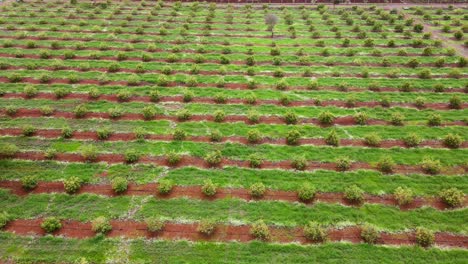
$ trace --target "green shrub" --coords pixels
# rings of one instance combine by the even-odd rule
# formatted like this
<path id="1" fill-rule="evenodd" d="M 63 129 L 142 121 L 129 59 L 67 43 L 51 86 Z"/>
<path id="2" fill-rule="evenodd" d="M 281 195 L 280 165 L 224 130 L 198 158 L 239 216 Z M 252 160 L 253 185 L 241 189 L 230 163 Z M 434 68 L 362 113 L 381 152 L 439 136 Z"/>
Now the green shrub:
<path id="1" fill-rule="evenodd" d="M 83 159 L 85 159 L 85 161 L 91 162 L 96 160 L 98 156 L 98 152 L 97 147 L 96 147 L 93 145 L 84 145 L 80 147 L 79 150 Z"/>
<path id="2" fill-rule="evenodd" d="M 76 106 L 73 112 L 74 112 L 75 117 L 80 118 L 84 117 L 87 114 L 88 110 L 88 109 L 85 104 L 81 104 L 77 106 Z"/>
<path id="3" fill-rule="evenodd" d="M 449 101 L 449 107 L 452 109 L 461 109 L 462 102 L 460 97 L 458 96 L 452 96 Z"/>
<path id="4" fill-rule="evenodd" d="M 161 96 L 159 92 L 160 91 L 155 90 L 153 91 L 151 91 L 149 95 L 151 102 L 159 102 L 161 98 Z"/>
<path id="5" fill-rule="evenodd" d="M 80 189 L 81 185 L 81 180 L 77 177 L 73 176 L 69 178 L 64 180 L 63 183 L 65 191 L 69 194 L 71 194 L 75 193 Z"/>
<path id="6" fill-rule="evenodd" d="M 172 181 L 165 179 L 163 179 L 159 181 L 157 189 L 160 194 L 164 195 L 170 193 L 172 190 L 174 185 Z"/>
<path id="7" fill-rule="evenodd" d="M 305 183 L 298 189 L 297 194 L 300 201 L 306 202 L 312 200 L 315 196 L 316 192 L 314 187 L 310 184 L 309 183 Z"/>
<path id="8" fill-rule="evenodd" d="M 329 125 L 333 124 L 334 121 L 336 117 L 330 112 L 328 111 L 324 111 L 319 114 L 318 119 L 319 123 L 323 125 Z"/>
<path id="9" fill-rule="evenodd" d="M 36 87 L 31 86 L 29 85 L 24 87 L 24 93 L 25 93 L 27 98 L 31 98 L 36 96 L 38 92 Z"/>
<path id="10" fill-rule="evenodd" d="M 261 140 L 262 136 L 259 130 L 257 129 L 251 129 L 253 130 L 249 130 L 247 135 L 247 139 L 249 143 L 257 143 Z"/>
<path id="11" fill-rule="evenodd" d="M 192 101 L 194 96 L 193 92 L 192 92 L 188 90 L 186 90 L 183 94 L 183 101 L 187 103 L 188 102 Z"/>
<path id="12" fill-rule="evenodd" d="M 419 227 L 416 230 L 416 240 L 417 244 L 423 247 L 429 247 L 433 245 L 435 241 L 435 236 L 433 232 L 425 228 Z"/>
<path id="13" fill-rule="evenodd" d="M 367 224 L 361 227 L 361 233 L 360 235 L 361 237 L 366 243 L 371 244 L 375 244 L 380 237 L 380 235 L 378 231 L 374 226 Z"/>
<path id="14" fill-rule="evenodd" d="M 22 77 L 18 74 L 17 73 L 13 73 L 7 76 L 8 80 L 12 83 L 15 83 L 19 82 L 24 78 Z"/>
<path id="15" fill-rule="evenodd" d="M 212 142 L 220 142 L 222 139 L 222 135 L 220 131 L 215 129 L 216 130 L 211 130 L 210 133 L 209 137 Z"/>
<path id="16" fill-rule="evenodd" d="M 126 178 L 122 177 L 114 177 L 111 182 L 112 188 L 115 193 L 122 193 L 126 191 L 128 186 L 128 182 Z"/>
<path id="17" fill-rule="evenodd" d="M 177 128 L 174 131 L 173 135 L 173 139 L 176 140 L 182 140 L 186 139 L 187 135 L 185 131 L 183 129 Z"/>
<path id="18" fill-rule="evenodd" d="M 365 134 L 364 140 L 366 144 L 366 145 L 374 147 L 376 147 L 380 146 L 382 140 L 380 136 L 377 133 L 373 132 L 374 133 L 370 133 L 366 135 Z"/>
<path id="19" fill-rule="evenodd" d="M 434 86 L 434 92 L 438 92 L 439 93 L 444 92 L 445 88 L 444 84 L 438 83 L 437 82 Z"/>
<path id="20" fill-rule="evenodd" d="M 263 221 L 264 220 L 259 220 L 253 224 L 250 229 L 250 234 L 256 238 L 257 239 L 265 241 L 269 240 L 271 238 L 270 231 L 268 227 Z"/>
<path id="21" fill-rule="evenodd" d="M 260 183 L 255 183 L 250 186 L 250 192 L 251 196 L 255 198 L 259 198 L 263 197 L 264 193 L 265 193 L 266 189 L 265 185 L 263 183 L 259 182 Z"/>
<path id="22" fill-rule="evenodd" d="M 181 159 L 181 155 L 179 153 L 172 151 L 171 151 L 166 154 L 166 159 L 169 165 L 173 166 L 179 163 Z"/>
<path id="23" fill-rule="evenodd" d="M 355 123 L 359 125 L 366 125 L 368 120 L 368 117 L 366 113 L 364 112 L 359 112 L 355 114 L 354 114 L 353 118 L 354 118 Z"/>
<path id="24" fill-rule="evenodd" d="M 207 196 L 214 196 L 216 194 L 217 190 L 217 188 L 215 184 L 209 179 L 207 180 L 205 180 L 203 185 L 201 189 L 203 194 Z"/>
<path id="25" fill-rule="evenodd" d="M 226 115 L 224 111 L 222 110 L 218 110 L 214 112 L 214 121 L 217 122 L 223 122 L 225 118 Z"/>
<path id="26" fill-rule="evenodd" d="M 99 128 L 96 133 L 97 133 L 97 135 L 98 139 L 103 140 L 105 140 L 109 138 L 112 133 L 110 129 L 108 128 Z"/>
<path id="27" fill-rule="evenodd" d="M 296 157 L 292 160 L 291 165 L 294 169 L 299 170 L 303 170 L 305 169 L 307 165 L 307 161 L 305 157 L 303 156 L 298 156 L 300 157 Z"/>
<path id="28" fill-rule="evenodd" d="M 310 222 L 304 226 L 303 231 L 305 237 L 309 240 L 313 242 L 324 242 L 326 241 L 328 236 L 328 232 L 321 224 L 314 222 Z"/>
<path id="29" fill-rule="evenodd" d="M 0 214 L 0 229 L 4 228 L 8 223 L 10 220 L 10 216 L 5 212 L 1 213 Z"/>
<path id="30" fill-rule="evenodd" d="M 301 137 L 301 133 L 298 130 L 294 129 L 289 131 L 286 137 L 286 143 L 289 145 L 296 145 L 298 144 Z"/>
<path id="31" fill-rule="evenodd" d="M 339 146 L 340 142 L 340 139 L 338 135 L 335 130 L 333 130 L 329 132 L 329 133 L 325 138 L 325 143 L 328 145 L 335 146 Z"/>
<path id="32" fill-rule="evenodd" d="M 409 134 L 403 138 L 403 140 L 406 146 L 409 147 L 416 147 L 421 143 L 421 139 L 418 134 L 414 133 L 411 133 Z"/>
<path id="33" fill-rule="evenodd" d="M 121 117 L 123 114 L 123 109 L 118 106 L 111 108 L 108 110 L 109 117 L 115 119 Z"/>
<path id="34" fill-rule="evenodd" d="M 61 137 L 64 138 L 69 138 L 73 136 L 73 131 L 70 127 L 66 126 L 62 128 L 61 133 Z"/>
<path id="35" fill-rule="evenodd" d="M 457 207 L 463 205 L 464 199 L 465 201 L 465 196 L 463 192 L 460 190 L 456 188 L 447 188 L 449 189 L 445 189 L 439 193 L 439 195 L 442 201 L 447 205 L 451 207 Z"/>
<path id="36" fill-rule="evenodd" d="M 112 230 L 112 226 L 107 218 L 103 216 L 101 216 L 94 219 L 91 224 L 92 224 L 92 231 L 99 234 L 105 234 Z"/>
<path id="37" fill-rule="evenodd" d="M 247 117 L 248 121 L 252 123 L 258 123 L 260 119 L 260 117 L 258 113 L 256 111 L 252 110 L 248 112 Z"/>
<path id="38" fill-rule="evenodd" d="M 179 110 L 176 114 L 176 115 L 179 121 L 186 121 L 190 119 L 191 118 L 191 114 L 189 110 L 187 109 L 183 109 Z"/>
<path id="39" fill-rule="evenodd" d="M 444 145 L 449 148 L 459 148 L 461 145 L 463 141 L 461 137 L 459 135 L 450 133 L 446 135 L 443 140 Z"/>
<path id="40" fill-rule="evenodd" d="M 393 172 L 395 166 L 395 162 L 393 160 L 390 156 L 383 156 L 378 162 L 376 165 L 377 169 L 384 173 L 389 173 Z"/>
<path id="41" fill-rule="evenodd" d="M 69 94 L 71 92 L 67 89 L 63 88 L 58 88 L 54 90 L 55 97 L 58 99 L 59 99 L 63 98 Z"/>
<path id="42" fill-rule="evenodd" d="M 425 157 L 421 163 L 422 164 L 420 164 L 423 171 L 428 174 L 438 174 L 442 169 L 442 165 L 440 161 L 440 160 L 433 159 L 429 157 Z"/>
<path id="43" fill-rule="evenodd" d="M 298 122 L 298 118 L 297 114 L 293 113 L 295 112 L 289 111 L 284 115 L 284 117 L 285 123 L 288 124 L 296 124 Z"/>
<path id="44" fill-rule="evenodd" d="M 414 196 L 413 192 L 410 188 L 404 187 L 397 187 L 394 192 L 393 194 L 395 199 L 399 205 L 405 205 L 409 204 L 414 200 Z"/>
<path id="45" fill-rule="evenodd" d="M 341 157 L 336 160 L 336 167 L 338 171 L 346 171 L 350 169 L 351 167 L 352 161 L 348 158 L 350 157 Z"/>
<path id="46" fill-rule="evenodd" d="M 154 106 L 150 105 L 146 106 L 142 109 L 142 114 L 145 120 L 150 120 L 154 118 L 157 112 L 156 108 Z"/>
<path id="47" fill-rule="evenodd" d="M 53 159 L 55 158 L 57 154 L 57 150 L 54 148 L 50 148 L 46 149 L 46 150 L 44 154 L 44 157 L 47 159 Z"/>
<path id="48" fill-rule="evenodd" d="M 248 159 L 250 167 L 255 168 L 256 168 L 260 167 L 263 161 L 263 160 L 260 154 L 256 153 L 252 153 L 254 154 L 249 155 Z"/>
<path id="49" fill-rule="evenodd" d="M 432 126 L 440 126 L 441 124 L 441 118 L 440 114 L 433 113 L 431 114 L 430 114 L 427 120 L 427 125 Z"/>
<path id="50" fill-rule="evenodd" d="M 392 113 L 390 121 L 392 125 L 397 126 L 403 126 L 404 124 L 404 119 L 405 119 L 404 115 L 398 112 L 394 112 L 396 113 Z"/>
<path id="51" fill-rule="evenodd" d="M 130 91 L 122 89 L 123 90 L 119 90 L 116 95 L 119 101 L 128 101 L 132 95 L 132 93 Z"/>
<path id="52" fill-rule="evenodd" d="M 18 110 L 15 106 L 6 106 L 5 109 L 5 113 L 6 111 L 7 115 L 12 116 L 16 114 Z"/>
<path id="53" fill-rule="evenodd" d="M 37 187 L 38 181 L 37 183 L 37 178 L 33 176 L 26 176 L 21 179 L 21 182 L 23 189 L 28 190 L 32 190 Z"/>
<path id="54" fill-rule="evenodd" d="M 213 234 L 215 232 L 217 223 L 215 221 L 211 220 L 204 220 L 200 222 L 197 228 L 197 232 L 198 232 L 204 235 L 209 236 Z"/>
<path id="55" fill-rule="evenodd" d="M 37 130 L 36 128 L 31 125 L 26 125 L 22 128 L 22 132 L 23 136 L 31 136 L 35 134 Z"/>
<path id="56" fill-rule="evenodd" d="M 44 219 L 41 224 L 41 227 L 45 232 L 50 233 L 51 233 L 58 230 L 62 227 L 60 220 L 55 217 L 48 217 Z"/>
<path id="57" fill-rule="evenodd" d="M 162 231 L 164 229 L 165 223 L 164 221 L 158 218 L 152 217 L 144 219 L 147 226 L 147 230 L 154 233 Z"/>
<path id="58" fill-rule="evenodd" d="M 275 84 L 275 88 L 278 90 L 281 90 L 282 91 L 287 89 L 288 87 L 288 82 L 287 84 L 286 80 L 282 79 L 280 80 Z"/>
<path id="59" fill-rule="evenodd" d="M 346 187 L 344 191 L 344 196 L 348 201 L 356 203 L 362 203 L 364 200 L 364 192 L 362 189 L 355 185 L 351 185 L 351 186 Z"/>

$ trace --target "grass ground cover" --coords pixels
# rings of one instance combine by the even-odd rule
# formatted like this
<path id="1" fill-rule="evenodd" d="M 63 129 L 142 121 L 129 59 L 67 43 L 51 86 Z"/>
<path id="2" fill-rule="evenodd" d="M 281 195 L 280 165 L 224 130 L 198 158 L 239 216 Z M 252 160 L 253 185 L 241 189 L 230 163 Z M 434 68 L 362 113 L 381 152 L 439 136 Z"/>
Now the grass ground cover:
<path id="1" fill-rule="evenodd" d="M 199 166 L 200 159 L 186 159 L 180 167 L 142 160 L 133 163 L 97 162 L 59 162 L 67 159 L 45 160 L 0 158 L 0 180 L 59 182 L 76 178 L 84 184 L 109 184 L 116 179 L 138 184 L 169 182 L 181 186 L 199 186 L 211 183 L 220 188 L 262 188 L 295 192 L 307 183 L 320 192 L 346 193 L 354 184 L 366 194 L 392 196 L 398 187 L 405 187 L 416 196 L 440 199 L 441 191 L 455 187 L 453 196 L 465 197 L 468 187 L 465 173 L 468 157 L 466 147 L 467 58 L 442 40 L 422 30 L 417 17 L 442 29 L 450 36 L 466 27 L 465 9 L 456 10 L 419 7 L 403 10 L 362 5 L 354 7 L 306 6 L 219 5 L 206 3 L 150 2 L 112 2 L 105 4 L 27 1 L 0 6 L 0 130 L 22 129 L 26 136 L 0 136 L 2 152 L 12 143 L 22 152 L 82 153 L 83 146 L 93 145 L 96 152 L 120 160 L 122 154 L 132 151 L 139 155 L 164 157 L 176 153 L 202 159 L 218 149 L 224 158 L 241 162 L 219 168 Z M 313 221 L 326 225 L 341 226 L 371 224 L 381 231 L 404 232 L 418 227 L 466 235 L 466 202 L 462 200 L 458 208 L 443 210 L 429 206 L 405 211 L 397 206 L 365 202 L 359 206 L 320 202 L 310 204 L 261 199 L 253 201 L 230 198 L 217 199 L 163 198 L 137 195 L 102 196 L 90 194 L 41 193 L 18 196 L 2 188 L 0 196 L 0 218 L 6 213 L 13 219 L 32 219 L 54 216 L 64 220 L 90 221 L 97 217 L 139 220 L 155 217 L 177 222 L 197 222 L 210 217 L 223 223 L 252 225 L 261 219 L 269 225 L 297 227 Z M 26 237 L 1 231 L 0 236 L 0 261 L 23 262 L 76 262 L 81 256 L 91 263 L 114 262 L 150 263 L 157 262 L 202 262 L 231 263 L 235 254 L 237 263 L 337 261 L 380 263 L 420 262 L 461 263 L 466 257 L 466 248 L 430 249 L 403 246 L 391 247 L 336 242 L 310 246 L 292 244 L 191 242 L 97 237 L 77 240 L 55 237 Z M 415 148 L 347 146 L 337 147 L 314 145 L 243 144 L 228 142 L 197 142 L 189 136 L 207 136 L 217 131 L 223 137 L 247 137 L 257 130 L 261 137 L 280 139 L 288 137 L 296 129 L 302 138 L 328 138 L 333 130 L 340 139 L 363 140 L 374 134 L 384 140 L 402 140 L 412 135 L 423 141 L 436 140 L 434 144 Z M 78 131 L 129 133 L 140 131 L 154 135 L 170 135 L 185 132 L 188 140 L 136 140 L 114 141 L 69 138 L 44 138 L 34 135 L 34 129 L 60 129 L 65 127 Z M 307 161 L 332 162 L 346 167 L 346 158 L 369 165 L 370 170 L 335 171 L 331 169 L 299 171 L 291 166 L 253 169 L 243 165 L 253 161 L 291 162 L 302 157 Z M 263 117 L 260 123 L 233 122 L 233 118 L 221 122 L 198 120 L 197 115 L 253 116 L 253 112 Z M 378 171 L 383 157 L 389 157 L 398 165 L 408 165 L 412 174 L 400 169 L 387 175 Z M 342 118 L 327 126 L 319 126 L 315 120 L 326 111 Z M 82 118 L 63 118 L 83 104 L 91 114 Z M 447 148 L 446 137 L 451 134 L 460 136 L 459 149 Z M 264 21 L 269 12 L 280 19 L 272 33 Z M 143 120 L 141 114 L 152 106 L 158 119 Z M 345 121 L 362 116 L 369 119 L 369 126 Z M 105 115 L 118 110 L 126 117 L 111 119 Z M 52 116 L 31 113 L 40 109 L 56 111 Z M 185 112 L 196 116 L 185 121 L 176 119 Z M 282 120 L 288 116 L 301 122 L 288 125 Z M 149 95 L 164 98 L 149 102 Z M 400 119 L 404 126 L 391 125 Z M 425 165 L 433 174 L 421 169 Z M 193 99 L 180 102 L 181 97 Z"/>

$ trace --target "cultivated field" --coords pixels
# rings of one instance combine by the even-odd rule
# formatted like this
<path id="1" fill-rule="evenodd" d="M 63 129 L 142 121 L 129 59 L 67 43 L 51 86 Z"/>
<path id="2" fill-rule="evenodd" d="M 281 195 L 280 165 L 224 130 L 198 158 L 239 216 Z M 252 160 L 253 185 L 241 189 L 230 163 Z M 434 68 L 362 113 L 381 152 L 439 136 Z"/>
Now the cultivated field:
<path id="1" fill-rule="evenodd" d="M 158 1 L 124 1 L 94 4 L 86 1 L 30 1 L 0 4 L 0 263 L 316 263 L 343 261 L 347 263 L 463 263 L 468 257 L 468 198 L 468 140 L 468 73 L 466 51 L 467 7 L 458 6 L 392 8 L 383 6 L 353 5 L 239 5 Z"/>

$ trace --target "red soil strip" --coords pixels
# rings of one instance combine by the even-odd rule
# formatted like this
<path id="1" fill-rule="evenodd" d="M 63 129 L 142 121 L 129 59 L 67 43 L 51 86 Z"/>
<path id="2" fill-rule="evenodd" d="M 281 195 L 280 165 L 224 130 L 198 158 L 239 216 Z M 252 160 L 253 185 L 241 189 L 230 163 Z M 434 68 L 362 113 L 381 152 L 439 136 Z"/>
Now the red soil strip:
<path id="1" fill-rule="evenodd" d="M 253 145 L 262 144 L 287 145 L 286 139 L 282 138 L 275 139 L 273 138 L 263 138 L 255 143 L 249 143 L 247 138 L 239 136 L 225 136 L 218 142 L 229 142 L 243 144 L 249 144 Z M 70 139 L 99 141 L 96 131 L 74 131 Z M 61 138 L 61 129 L 37 129 L 33 136 L 43 138 Z M 118 132 L 116 133 L 112 133 L 106 141 L 130 141 L 137 140 L 135 133 L 128 133 Z M 326 146 L 327 144 L 323 138 L 303 138 L 299 140 L 298 145 Z M 356 139 L 340 139 L 340 146 L 364 147 L 368 146 L 364 140 Z M 403 140 L 395 140 L 383 140 L 378 148 L 389 148 L 398 147 L 407 148 Z M 447 148 L 444 144 L 442 140 L 428 140 L 422 141 L 419 147 L 440 148 Z M 0 128 L 0 136 L 22 136 L 22 128 Z M 145 137 L 146 140 L 159 141 L 170 141 L 174 140 L 172 135 L 164 135 L 150 134 Z M 189 136 L 183 141 L 200 142 L 212 142 L 209 136 Z M 459 148 L 468 148 L 468 141 L 464 141 Z"/>
<path id="2" fill-rule="evenodd" d="M 324 66 L 326 63 L 315 63 L 309 62 L 305 65 L 298 62 L 284 62 L 280 65 L 284 66 Z M 339 63 L 337 62 L 332 64 L 335 66 L 362 66 L 379 67 L 383 67 L 378 63 L 368 63 L 360 65 L 353 63 Z M 72 59 L 67 60 L 96 60 L 88 56 L 76 56 Z M 37 59 L 41 59 L 40 55 L 34 54 L 24 54 L 23 58 Z M 4 53 L 0 53 L 0 58 L 16 58 L 16 54 Z M 99 60 L 112 61 L 118 61 L 117 57 L 106 57 L 102 56 Z M 54 59 L 58 59 L 65 60 L 64 55 L 51 55 L 48 60 Z M 141 57 L 129 57 L 122 61 L 142 61 Z M 194 59 L 181 59 L 176 62 L 189 63 L 196 63 Z M 271 65 L 271 61 L 258 61 L 255 65 Z M 153 62 L 167 62 L 167 60 L 163 59 L 152 58 L 148 61 Z M 231 61 L 230 64 L 237 65 L 245 65 L 245 61 Z M 446 75 L 440 75 L 432 74 L 431 76 L 434 78 L 451 78 Z M 206 60 L 203 64 L 210 63 L 215 64 L 219 64 L 219 60 Z M 392 64 L 388 67 L 393 66 L 404 67 L 409 68 L 408 64 Z M 406 78 L 418 77 L 414 75 L 399 75 L 399 77 L 408 77 Z M 428 63 L 427 64 L 423 64 L 420 66 L 433 66 L 433 63 Z M 361 76 L 358 74 L 349 74 L 350 77 Z M 453 63 L 451 64 L 445 64 L 446 67 L 457 65 Z M 462 74 L 460 79 L 468 75 Z M 100 69 L 100 71 L 105 71 L 108 69 Z M 319 76 L 324 76 L 322 75 L 316 75 Z"/>
<path id="3" fill-rule="evenodd" d="M 54 117 L 72 119 L 112 119 L 108 113 L 96 112 L 88 112 L 84 117 L 78 118 L 71 112 L 66 112 L 56 111 L 48 117 Z M 31 109 L 21 108 L 13 115 L 9 116 L 13 118 L 36 117 L 43 116 L 40 109 Z M 260 116 L 258 124 L 285 124 L 284 118 L 280 116 Z M 242 122 L 248 124 L 253 124 L 248 120 L 247 116 L 241 115 L 230 115 L 225 117 L 223 123 L 231 123 Z M 335 119 L 334 124 L 344 126 L 355 126 L 356 124 L 352 116 L 342 116 Z M 214 122 L 214 116 L 206 115 L 192 115 L 188 121 L 193 122 L 200 122 L 205 121 L 210 122 Z M 142 114 L 132 113 L 127 113 L 116 119 L 121 120 L 145 120 Z M 167 120 L 173 122 L 184 122 L 186 121 L 181 121 L 175 116 L 161 115 L 157 115 L 150 120 Z M 297 124 L 311 124 L 319 126 L 322 124 L 315 118 L 299 118 Z M 366 125 L 390 125 L 390 122 L 383 120 L 369 119 Z M 446 122 L 441 126 L 464 126 L 466 125 L 464 121 L 454 121 L 450 122 Z M 6 110 L 2 110 L 0 114 L 7 116 Z"/>
<path id="4" fill-rule="evenodd" d="M 369 108 L 382 107 L 380 103 L 376 101 L 356 102 L 354 106 L 348 106 L 345 101 L 335 100 L 321 101 L 319 106 L 313 99 L 297 101 L 292 101 L 286 105 L 282 104 L 280 100 L 270 99 L 257 99 L 256 103 L 252 105 L 266 105 L 266 104 L 290 107 L 311 106 L 329 107 L 360 108 L 364 107 Z M 104 94 L 95 99 L 90 98 L 88 94 L 80 93 L 71 93 L 60 99 L 78 99 L 84 101 L 90 101 L 103 100 L 113 102 L 120 102 L 116 94 Z M 425 109 L 444 110 L 451 110 L 451 109 L 448 103 L 426 103 L 423 108 Z M 183 96 L 162 96 L 157 103 L 168 102 L 186 103 L 183 100 Z M 192 99 L 191 103 L 218 104 L 214 98 L 206 97 L 196 97 Z M 151 102 L 151 98 L 148 96 L 133 96 L 125 102 Z M 34 98 L 38 99 L 57 100 L 55 94 L 42 92 L 37 94 Z M 389 107 L 395 107 L 416 108 L 421 109 L 410 103 L 396 102 L 392 102 Z M 228 98 L 224 104 L 249 104 L 245 99 L 233 98 Z M 29 99 L 25 93 L 5 93 L 3 98 L 20 98 Z M 468 108 L 468 103 L 462 103 L 460 109 Z"/>
<path id="5" fill-rule="evenodd" d="M 222 158 L 222 161 L 217 165 L 212 166 L 203 159 L 198 157 L 184 155 L 178 164 L 174 165 L 169 164 L 164 156 L 142 156 L 138 162 L 145 164 L 152 164 L 158 166 L 164 166 L 176 168 L 184 167 L 213 168 L 221 168 L 229 166 L 235 167 L 250 168 L 249 161 Z M 291 161 L 287 160 L 281 161 L 263 161 L 261 165 L 258 169 L 281 169 L 285 170 L 292 169 Z M 124 154 L 114 154 L 108 153 L 106 154 L 99 154 L 97 158 L 94 162 L 103 162 L 111 164 L 125 163 Z M 308 161 L 305 171 L 324 170 L 330 170 L 337 171 L 336 163 L 328 163 L 316 161 Z M 46 160 L 44 152 L 30 151 L 16 153 L 13 158 L 17 159 L 34 161 L 39 160 Z M 419 165 L 399 165 L 394 166 L 393 173 L 398 174 L 406 174 L 425 173 Z M 66 162 L 87 162 L 79 153 L 58 153 L 54 160 Z M 468 170 L 468 166 L 461 165 L 452 167 L 445 167 L 441 173 L 445 175 L 457 175 L 466 174 Z M 368 163 L 360 162 L 353 162 L 349 170 L 377 170 L 374 166 Z"/>
<path id="6" fill-rule="evenodd" d="M 94 185 L 88 184 L 83 184 L 78 193 L 80 194 L 89 193 L 108 196 L 131 195 L 153 196 L 158 199 L 168 199 L 182 197 L 187 197 L 191 199 L 206 200 L 211 200 L 227 198 L 237 198 L 249 201 L 254 200 L 266 200 L 295 202 L 302 202 L 298 197 L 296 192 L 291 191 L 271 190 L 267 190 L 261 199 L 252 197 L 248 189 L 236 188 L 218 188 L 216 193 L 213 197 L 208 197 L 203 194 L 200 186 L 174 186 L 170 193 L 163 195 L 158 193 L 157 188 L 159 184 L 155 183 L 140 185 L 129 183 L 127 191 L 121 194 L 116 194 L 113 190 L 111 185 L 107 184 Z M 449 207 L 439 199 L 435 198 L 416 197 L 412 203 L 400 207 L 392 195 L 383 195 L 379 196 L 366 194 L 365 196 L 364 203 L 380 204 L 394 206 L 398 206 L 403 210 L 413 209 L 428 206 L 440 210 L 448 209 Z M 62 182 L 39 182 L 36 188 L 30 191 L 25 190 L 19 181 L 10 181 L 4 180 L 0 182 L 0 188 L 7 189 L 16 195 L 21 196 L 25 196 L 29 194 L 52 193 L 64 193 L 65 191 Z M 337 203 L 354 206 L 359 204 L 353 203 L 344 198 L 344 193 L 316 193 L 315 198 L 304 203 L 311 205 L 316 202 L 333 203 Z M 461 207 L 465 207 L 468 202 L 467 198 Z"/>
<path id="7" fill-rule="evenodd" d="M 193 241 L 209 241 L 226 242 L 230 241 L 247 242 L 251 241 L 255 239 L 250 233 L 250 226 L 245 225 L 237 226 L 218 224 L 214 232 L 210 237 L 197 232 L 197 223 L 185 224 L 170 222 L 166 223 L 162 231 L 155 233 L 149 232 L 145 223 L 126 220 L 112 220 L 111 222 L 113 229 L 105 236 L 112 237 L 121 237 L 136 238 L 140 237 L 149 238 L 156 238 L 170 240 L 186 239 Z M 88 238 L 96 236 L 91 229 L 91 223 L 87 222 L 85 223 L 72 220 L 62 220 L 62 228 L 52 235 L 74 238 Z M 274 227 L 269 227 L 271 235 L 270 242 L 285 243 L 290 243 L 294 242 L 304 244 L 311 244 L 304 236 L 302 228 L 298 227 L 294 228 Z M 11 221 L 5 226 L 5 231 L 14 233 L 18 235 L 36 235 L 43 236 L 45 233 L 40 226 L 42 219 L 36 219 L 26 220 L 23 219 Z M 354 243 L 359 243 L 363 242 L 360 236 L 361 230 L 359 226 L 351 226 L 340 229 L 329 229 L 328 234 L 329 241 L 346 241 Z M 388 233 L 382 232 L 376 244 L 403 245 L 407 245 L 416 244 L 415 234 L 413 232 L 397 233 Z M 442 247 L 451 247 L 468 248 L 468 236 L 438 232 L 435 237 L 435 244 Z"/>

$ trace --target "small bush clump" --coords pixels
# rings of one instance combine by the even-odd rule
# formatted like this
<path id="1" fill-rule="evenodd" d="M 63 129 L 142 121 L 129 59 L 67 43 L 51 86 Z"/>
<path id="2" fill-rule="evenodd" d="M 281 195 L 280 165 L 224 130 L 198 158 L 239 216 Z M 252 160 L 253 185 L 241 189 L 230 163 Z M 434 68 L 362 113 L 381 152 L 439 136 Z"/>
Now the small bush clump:
<path id="1" fill-rule="evenodd" d="M 384 156 L 378 161 L 376 165 L 377 169 L 384 173 L 389 173 L 393 172 L 395 166 L 395 162 L 393 160 L 390 156 Z"/>
<path id="2" fill-rule="evenodd" d="M 115 193 L 122 193 L 126 191 L 128 187 L 128 181 L 126 178 L 122 177 L 114 177 L 111 182 L 112 188 Z"/>
<path id="3" fill-rule="evenodd" d="M 271 236 L 270 233 L 270 231 L 268 227 L 264 222 L 263 220 L 259 220 L 252 225 L 250 229 L 250 234 L 255 237 L 255 238 L 260 240 L 265 241 L 269 240 Z"/>
<path id="4" fill-rule="evenodd" d="M 448 133 L 443 139 L 443 142 L 446 147 L 451 148 L 459 148 L 461 145 L 463 141 L 461 137 L 457 134 Z"/>
<path id="5" fill-rule="evenodd" d="M 250 186 L 250 192 L 251 196 L 255 198 L 259 198 L 263 197 L 264 193 L 265 193 L 266 189 L 265 185 L 263 183 L 259 182 L 260 183 L 255 183 Z"/>
<path id="6" fill-rule="evenodd" d="M 379 232 L 378 231 L 374 226 L 368 224 L 361 227 L 361 237 L 365 242 L 369 244 L 373 244 L 376 243 L 380 236 Z"/>
<path id="7" fill-rule="evenodd" d="M 406 205 L 410 203 L 414 200 L 414 196 L 413 192 L 410 188 L 402 187 L 397 187 L 394 192 L 393 194 L 395 199 L 399 205 Z"/>
<path id="8" fill-rule="evenodd" d="M 200 222 L 197 228 L 197 232 L 198 232 L 204 235 L 209 236 L 213 234 L 215 232 L 217 223 L 215 221 L 211 220 L 204 220 Z"/>
<path id="9" fill-rule="evenodd" d="M 28 190 L 26 191 L 32 190 L 37 187 L 38 181 L 37 183 L 37 178 L 33 176 L 26 176 L 21 179 L 21 182 L 23 189 Z"/>
<path id="10" fill-rule="evenodd" d="M 322 242 L 326 241 L 328 236 L 328 232 L 323 226 L 318 223 L 314 222 L 309 222 L 308 224 L 304 226 L 303 233 L 304 231 L 304 236 L 309 240 L 315 242 Z"/>
<path id="11" fill-rule="evenodd" d="M 315 196 L 316 192 L 314 187 L 310 184 L 309 183 L 305 183 L 298 189 L 297 193 L 298 197 L 301 201 L 306 202 L 312 200 Z"/>
<path id="12" fill-rule="evenodd" d="M 147 226 L 147 230 L 154 233 L 162 231 L 164 228 L 165 222 L 162 220 L 158 218 L 155 217 L 145 218 L 145 222 Z"/>
<path id="13" fill-rule="evenodd" d="M 435 241 L 435 236 L 433 232 L 425 228 L 419 227 L 416 230 L 416 240 L 417 244 L 423 247 L 429 247 L 433 245 Z"/>
<path id="14" fill-rule="evenodd" d="M 44 219 L 41 224 L 41 227 L 45 232 L 50 233 L 55 232 L 53 231 L 59 230 L 62 226 L 62 225 L 59 219 L 55 217 L 48 217 Z"/>
<path id="15" fill-rule="evenodd" d="M 92 222 L 92 231 L 99 234 L 105 234 L 112 230 L 112 226 L 107 218 L 103 216 L 102 216 L 95 218 Z"/>
<path id="16" fill-rule="evenodd" d="M 69 194 L 71 194 L 75 193 L 80 189 L 81 185 L 81 181 L 78 177 L 74 176 L 64 180 L 63 183 L 65 191 Z"/>
<path id="17" fill-rule="evenodd" d="M 424 172 L 428 174 L 439 174 L 442 169 L 442 165 L 440 161 L 429 157 L 425 157 L 421 163 L 421 167 Z"/>
<path id="18" fill-rule="evenodd" d="M 449 188 L 440 192 L 439 195 L 442 201 L 446 204 L 451 207 L 457 207 L 462 205 L 464 200 L 464 193 L 460 190 L 456 188 Z"/>
<path id="19" fill-rule="evenodd" d="M 172 181 L 165 179 L 159 181 L 157 189 L 159 193 L 164 195 L 170 193 L 172 190 L 174 185 Z"/>
<path id="20" fill-rule="evenodd" d="M 344 192 L 344 196 L 348 201 L 356 203 L 362 203 L 364 200 L 364 191 L 356 185 L 352 185 L 350 186 L 345 188 Z"/>
<path id="21" fill-rule="evenodd" d="M 207 196 L 214 196 L 216 194 L 217 190 L 217 188 L 215 184 L 209 179 L 207 180 L 205 180 L 203 185 L 201 189 L 203 194 Z"/>

